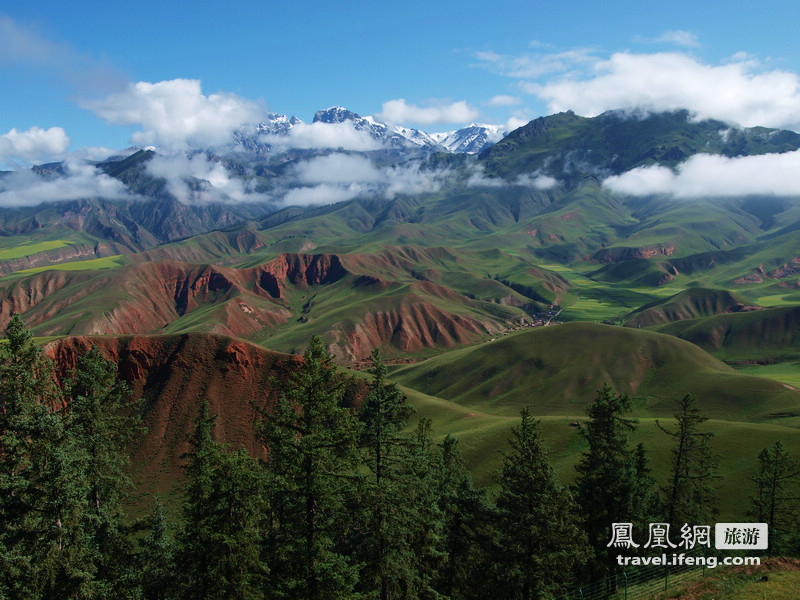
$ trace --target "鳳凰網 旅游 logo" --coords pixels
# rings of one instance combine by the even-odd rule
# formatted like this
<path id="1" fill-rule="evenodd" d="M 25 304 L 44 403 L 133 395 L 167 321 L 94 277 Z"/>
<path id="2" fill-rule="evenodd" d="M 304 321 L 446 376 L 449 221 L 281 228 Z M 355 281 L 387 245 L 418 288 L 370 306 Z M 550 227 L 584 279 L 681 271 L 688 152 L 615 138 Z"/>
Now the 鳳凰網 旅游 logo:
<path id="1" fill-rule="evenodd" d="M 635 530 L 633 522 L 612 523 L 610 540 L 606 547 L 632 551 L 633 555 L 616 555 L 617 563 L 625 569 L 631 567 L 664 567 L 668 568 L 716 567 L 720 565 L 749 565 L 756 566 L 760 564 L 760 556 L 716 556 L 707 552 L 712 548 L 719 550 L 764 550 L 768 548 L 768 525 L 764 523 L 718 523 L 714 525 L 690 525 L 686 523 L 676 532 L 670 532 L 670 523 L 658 522 L 649 524 L 647 532 Z"/>
<path id="2" fill-rule="evenodd" d="M 611 529 L 611 538 L 606 547 L 635 549 L 640 548 L 684 549 L 690 550 L 696 547 L 712 548 L 712 530 L 713 532 L 713 548 L 724 550 L 764 550 L 768 548 L 768 525 L 764 523 L 716 523 L 713 527 L 709 525 L 690 525 L 686 522 L 674 536 L 670 531 L 670 524 L 661 522 L 649 523 L 647 541 L 643 536 L 637 541 L 634 537 L 634 524 L 629 522 L 623 523 L 613 523 Z"/>

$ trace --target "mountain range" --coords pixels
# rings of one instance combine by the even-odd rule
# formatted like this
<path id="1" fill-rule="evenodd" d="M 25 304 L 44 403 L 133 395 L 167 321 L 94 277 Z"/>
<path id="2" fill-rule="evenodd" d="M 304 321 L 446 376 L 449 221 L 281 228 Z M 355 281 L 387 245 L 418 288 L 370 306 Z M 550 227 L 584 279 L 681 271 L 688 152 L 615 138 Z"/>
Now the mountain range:
<path id="1" fill-rule="evenodd" d="M 473 154 L 479 153 L 504 137 L 505 131 L 502 126 L 473 123 L 459 130 L 429 134 L 421 130 L 383 123 L 371 116 L 363 117 L 342 107 L 336 106 L 315 112 L 312 124 L 320 123 L 330 125 L 346 124 L 352 126 L 355 131 L 364 132 L 377 142 L 396 148 L 420 148 L 430 152 L 447 152 Z M 241 145 L 257 155 L 262 155 L 271 150 L 273 146 L 282 142 L 291 145 L 290 139 L 292 128 L 307 125 L 298 118 L 271 112 L 266 121 L 249 128 L 244 128 L 235 132 L 235 143 L 232 148 Z"/>
<path id="2" fill-rule="evenodd" d="M 589 118 L 566 112 L 537 119 L 491 144 L 498 132 L 478 126 L 445 136 L 391 127 L 340 108 L 319 111 L 311 124 L 278 115 L 249 132 L 239 131 L 232 146 L 186 150 L 142 149 L 78 167 L 67 162 L 36 166 L 30 173 L 3 175 L 5 190 L 23 178 L 33 196 L 43 185 L 68 190 L 78 176 L 116 194 L 77 193 L 68 198 L 0 208 L 0 325 L 19 312 L 36 335 L 52 339 L 52 356 L 71 357 L 91 340 L 124 362 L 127 376 L 154 407 L 150 424 L 160 423 L 178 401 L 184 424 L 192 417 L 176 389 L 211 390 L 221 410 L 237 410 L 223 397 L 227 379 L 239 368 L 248 395 L 258 394 L 244 364 L 266 364 L 302 352 L 313 334 L 320 334 L 341 365 L 360 370 L 379 346 L 421 414 L 437 418 L 443 431 L 460 435 L 473 467 L 488 474 L 491 466 L 481 461 L 504 442 L 512 419 L 526 403 L 547 418 L 568 466 L 575 456 L 557 419 L 575 420 L 603 382 L 632 395 L 639 417 L 653 419 L 671 416 L 670 400 L 694 391 L 713 418 L 736 423 L 722 426 L 732 441 L 741 431 L 753 443 L 730 451 L 737 456 L 779 431 L 787 445 L 800 451 L 800 375 L 800 198 L 789 193 L 719 193 L 679 197 L 659 189 L 631 190 L 614 184 L 633 174 L 646 183 L 685 176 L 693 163 L 739 167 L 743 160 L 784 160 L 800 149 L 800 136 L 794 132 L 694 119 L 688 112 L 646 113 L 615 111 Z M 230 352 L 238 353 L 235 366 L 224 367 Z M 345 137 L 311 145 L 332 133 Z M 180 461 L 159 451 L 170 466 Z M 167 393 L 160 379 L 176 385 Z M 237 412 L 230 423 L 247 421 Z"/>

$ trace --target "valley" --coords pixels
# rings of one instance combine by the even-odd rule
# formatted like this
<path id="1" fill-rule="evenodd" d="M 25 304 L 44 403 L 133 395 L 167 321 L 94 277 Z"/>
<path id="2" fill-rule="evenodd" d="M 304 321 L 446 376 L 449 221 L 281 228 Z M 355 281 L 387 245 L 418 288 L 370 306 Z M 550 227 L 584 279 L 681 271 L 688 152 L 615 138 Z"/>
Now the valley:
<path id="1" fill-rule="evenodd" d="M 723 459 L 719 487 L 724 517 L 743 519 L 757 452 L 780 439 L 793 454 L 800 454 L 800 198 L 762 196 L 681 198 L 620 193 L 609 187 L 608 178 L 655 165 L 673 168 L 699 152 L 730 156 L 791 152 L 800 147 L 800 135 L 754 127 L 721 136 L 722 122 L 692 120 L 683 112 L 627 118 L 615 111 L 588 120 L 568 112 L 534 121 L 478 154 L 411 150 L 286 152 L 244 144 L 234 153 L 213 155 L 231 176 L 272 191 L 313 161 L 338 160 L 378 170 L 404 168 L 439 184 L 413 193 L 375 188 L 338 203 L 284 207 L 270 202 L 179 201 L 147 165 L 159 157 L 149 149 L 97 165 L 140 197 L 122 202 L 92 198 L 1 210 L 0 219 L 0 326 L 18 313 L 64 370 L 74 363 L 76 352 L 96 343 L 147 404 L 147 438 L 131 451 L 146 488 L 168 490 L 178 475 L 185 437 L 202 395 L 220 415 L 220 436 L 257 454 L 250 422 L 254 403 L 269 403 L 272 374 L 283 373 L 317 333 L 343 369 L 363 370 L 373 349 L 382 348 L 391 373 L 421 417 L 431 417 L 437 436 L 457 435 L 477 482 L 490 486 L 510 430 L 525 405 L 540 419 L 557 471 L 569 483 L 583 447 L 574 427 L 603 383 L 631 397 L 639 424 L 632 440 L 646 444 L 655 477 L 662 482 L 669 464 L 669 441 L 654 423 L 672 417 L 675 402 L 688 392 L 696 396 Z M 212 190 L 210 181 L 186 180 L 191 188 Z M 343 123 L 358 115 L 336 113 Z"/>

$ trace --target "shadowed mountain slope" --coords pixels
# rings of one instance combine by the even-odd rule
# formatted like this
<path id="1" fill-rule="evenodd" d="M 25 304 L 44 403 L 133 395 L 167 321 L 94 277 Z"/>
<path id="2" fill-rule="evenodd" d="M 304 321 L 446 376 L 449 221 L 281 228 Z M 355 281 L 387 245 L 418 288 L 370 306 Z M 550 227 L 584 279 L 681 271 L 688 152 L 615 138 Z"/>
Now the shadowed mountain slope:
<path id="1" fill-rule="evenodd" d="M 732 313 L 760 308 L 746 305 L 744 301 L 729 291 L 703 288 L 690 288 L 667 299 L 658 301 L 645 305 L 629 314 L 624 325 L 631 327 L 651 327 L 670 322 L 728 313 Z"/>
<path id="2" fill-rule="evenodd" d="M 800 356 L 800 306 L 786 306 L 741 313 L 716 315 L 703 319 L 694 319 L 665 324 L 658 327 L 658 331 L 681 338 L 732 361 L 767 363 L 785 360 L 797 360 Z"/>

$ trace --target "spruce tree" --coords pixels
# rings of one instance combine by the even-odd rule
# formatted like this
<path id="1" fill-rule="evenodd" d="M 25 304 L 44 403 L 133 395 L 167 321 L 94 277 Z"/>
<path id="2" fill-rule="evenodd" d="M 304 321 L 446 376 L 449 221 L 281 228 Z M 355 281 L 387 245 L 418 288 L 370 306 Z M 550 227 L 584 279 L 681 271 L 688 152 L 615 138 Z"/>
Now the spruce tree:
<path id="1" fill-rule="evenodd" d="M 145 535 L 138 540 L 139 552 L 134 563 L 134 571 L 131 575 L 138 588 L 140 597 L 146 600 L 169 600 L 174 597 L 176 586 L 176 567 L 175 560 L 176 546 L 170 535 L 167 519 L 166 512 L 160 498 L 156 498 L 151 512 L 145 520 Z"/>
<path id="2" fill-rule="evenodd" d="M 440 571 L 444 557 L 443 542 L 443 517 L 440 502 L 439 486 L 441 470 L 441 455 L 433 439 L 433 432 L 430 419 L 421 417 L 411 438 L 408 458 L 403 467 L 408 483 L 398 501 L 409 511 L 403 538 L 403 542 L 410 551 L 413 561 L 405 571 L 404 578 L 400 581 L 402 594 L 401 598 L 438 598 L 435 586 L 440 577 Z"/>
<path id="3" fill-rule="evenodd" d="M 21 317 L 13 315 L 6 331 L 7 342 L 0 350 L 0 521 L 4 524 L 0 531 L 0 597 L 27 598 L 74 598 L 92 594 L 95 571 L 82 528 L 85 454 L 82 448 L 69 448 L 61 416 L 54 410 L 59 401 L 53 378 L 53 366 L 34 342 Z"/>
<path id="4" fill-rule="evenodd" d="M 268 454 L 267 467 L 270 480 L 271 527 L 268 539 L 271 593 L 276 597 L 314 600 L 348 598 L 352 596 L 358 573 L 357 567 L 345 552 L 345 542 L 353 519 L 350 510 L 357 496 L 359 455 L 357 447 L 362 427 L 353 411 L 340 405 L 346 387 L 343 377 L 338 373 L 319 336 L 314 335 L 300 365 L 292 374 L 271 411 L 265 414 L 259 430 Z"/>
<path id="5" fill-rule="evenodd" d="M 706 525 L 711 523 L 717 511 L 717 493 L 712 483 L 719 478 L 717 471 L 718 460 L 709 445 L 714 433 L 700 431 L 698 427 L 708 420 L 696 405 L 696 399 L 688 393 L 678 402 L 678 409 L 674 416 L 677 423 L 677 430 L 671 431 L 656 421 L 659 428 L 676 440 L 672 452 L 673 456 L 670 483 L 665 492 L 666 504 L 664 512 L 667 521 L 676 532 L 683 524 L 696 525 Z"/>
<path id="6" fill-rule="evenodd" d="M 180 576 L 178 598 L 248 600 L 262 597 L 266 568 L 261 557 L 264 520 L 267 509 L 263 493 L 265 487 L 263 470 L 243 449 L 235 452 L 214 440 L 215 417 L 210 415 L 208 402 L 204 400 L 190 439 L 190 451 L 187 456 L 186 474 L 188 481 L 184 498 L 182 521 L 183 526 L 177 537 L 176 562 Z"/>
<path id="7" fill-rule="evenodd" d="M 757 469 L 752 479 L 756 486 L 756 494 L 752 498 L 752 507 L 750 512 L 757 520 L 768 524 L 770 535 L 770 552 L 785 552 L 788 548 L 788 543 L 797 526 L 798 518 L 797 508 L 800 501 L 800 463 L 786 451 L 781 441 L 777 441 L 771 449 L 765 448 L 759 453 Z"/>
<path id="8" fill-rule="evenodd" d="M 412 438 L 403 431 L 413 410 L 397 387 L 386 380 L 387 370 L 381 358 L 380 349 L 372 353 L 371 378 L 367 397 L 362 406 L 360 416 L 364 427 L 360 440 L 362 459 L 369 472 L 362 485 L 363 533 L 353 540 L 359 561 L 363 563 L 359 578 L 359 589 L 385 600 L 398 596 L 402 583 L 416 567 L 415 557 L 408 543 L 406 532 L 417 525 L 418 517 L 413 509 L 403 501 L 408 495 L 408 488 L 418 483 L 411 478 L 407 466 Z"/>
<path id="9" fill-rule="evenodd" d="M 456 438 L 448 434 L 440 445 L 441 463 L 438 491 L 440 509 L 442 517 L 442 564 L 438 572 L 437 590 L 450 600 L 464 600 L 490 597 L 497 592 L 496 558 L 500 553 L 500 543 L 496 526 L 496 512 L 486 496 L 486 491 L 475 488 L 471 475 L 467 469 Z"/>
<path id="10" fill-rule="evenodd" d="M 126 450 L 129 443 L 141 432 L 139 410 L 131 401 L 128 386 L 118 378 L 116 365 L 103 357 L 94 345 L 89 352 L 80 358 L 64 387 L 65 403 L 64 418 L 70 452 L 81 452 L 85 457 L 82 467 L 84 509 L 82 523 L 97 572 L 95 586 L 108 596 L 119 589 L 128 570 L 133 550 L 132 540 L 125 522 L 124 504 L 133 487 L 127 472 L 129 460 Z"/>
<path id="11" fill-rule="evenodd" d="M 585 426 L 579 427 L 579 433 L 588 444 L 577 465 L 576 494 L 589 544 L 595 555 L 590 573 L 591 577 L 600 578 L 615 574 L 617 569 L 615 557 L 619 550 L 608 548 L 613 523 L 631 522 L 635 526 L 641 524 L 647 516 L 648 498 L 650 494 L 649 477 L 644 466 L 646 462 L 643 451 L 635 452 L 629 448 L 628 434 L 634 429 L 636 421 L 625 417 L 630 410 L 630 398 L 626 395 L 616 395 L 606 383 L 599 391 L 595 399 L 585 410 L 589 419 Z M 617 587 L 611 579 L 610 588 Z"/>
<path id="12" fill-rule="evenodd" d="M 521 425 L 512 431 L 514 437 L 510 440 L 511 452 L 506 455 L 499 478 L 500 490 L 497 500 L 503 569 L 498 584 L 504 597 L 525 600 L 548 598 L 564 593 L 574 583 L 577 570 L 586 562 L 590 554 L 585 536 L 580 527 L 579 510 L 570 493 L 559 481 L 549 462 L 541 436 L 541 424 L 531 416 L 528 408 L 521 411 Z"/>

